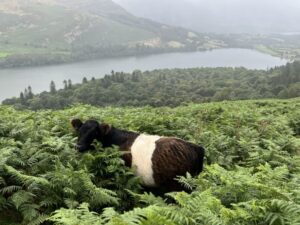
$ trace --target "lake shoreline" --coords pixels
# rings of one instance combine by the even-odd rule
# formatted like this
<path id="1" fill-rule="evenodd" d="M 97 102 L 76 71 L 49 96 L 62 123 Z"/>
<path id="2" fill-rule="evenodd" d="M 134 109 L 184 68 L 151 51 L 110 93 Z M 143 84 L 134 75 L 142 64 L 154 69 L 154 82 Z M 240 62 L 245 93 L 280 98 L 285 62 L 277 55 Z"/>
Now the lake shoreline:
<path id="1" fill-rule="evenodd" d="M 139 57 L 157 55 L 175 53 L 182 53 L 203 52 L 212 51 L 218 49 L 227 49 L 225 48 L 216 48 L 199 50 L 193 49 L 188 49 L 185 48 L 181 49 L 152 49 L 148 52 L 141 52 L 127 53 L 114 55 L 114 54 L 110 55 L 98 56 L 87 58 L 77 58 L 67 54 L 58 54 L 58 55 L 51 53 L 47 54 L 49 55 L 49 62 L 43 62 L 39 60 L 39 54 L 30 55 L 29 58 L 27 54 L 21 55 L 9 55 L 8 57 L 12 56 L 13 57 L 24 57 L 20 64 L 15 65 L 11 66 L 5 62 L 9 58 L 0 58 L 0 70 L 5 69 L 16 69 L 20 68 L 41 67 L 48 66 L 63 65 L 79 63 L 84 62 L 100 60 L 107 59 L 120 59 L 130 57 Z M 52 62 L 50 56 L 59 58 Z M 27 64 L 26 60 L 33 64 Z M 44 58 L 46 54 L 41 54 Z M 35 61 L 34 63 L 31 61 Z"/>
<path id="2" fill-rule="evenodd" d="M 156 52 L 148 53 L 143 52 L 145 53 L 128 54 L 112 56 L 107 56 L 82 59 L 73 59 L 65 61 L 59 61 L 51 63 L 45 63 L 45 64 L 37 62 L 38 63 L 30 65 L 10 66 L 5 66 L 1 65 L 1 61 L 4 58 L 0 59 L 0 70 L 9 69 L 23 69 L 37 67 L 57 66 L 62 65 L 70 65 L 74 64 L 87 62 L 100 60 L 121 59 L 131 57 L 143 57 L 159 55 L 177 53 L 187 53 L 206 52 L 210 52 L 215 50 L 238 49 L 243 49 L 257 51 L 268 55 L 286 60 L 290 62 L 294 61 L 294 60 L 288 57 L 282 57 L 276 52 L 271 53 L 271 52 L 261 48 L 257 47 L 250 48 L 246 47 L 224 47 L 220 48 L 216 48 L 203 50 L 193 50 L 185 49 L 179 50 L 177 49 L 173 51 L 167 50 L 168 51 L 161 50 L 161 49 Z"/>
<path id="3" fill-rule="evenodd" d="M 252 50 L 239 48 L 239 49 L 234 48 L 230 49 L 218 49 L 210 51 L 200 52 L 195 52 L 167 53 L 141 56 L 104 59 L 75 63 L 36 67 L 24 67 L 4 69 L 0 69 L 0 101 L 13 96 L 18 96 L 20 92 L 30 85 L 36 94 L 49 89 L 50 82 L 53 80 L 58 88 L 63 87 L 63 81 L 71 79 L 73 83 L 78 83 L 82 82 L 83 76 L 90 80 L 92 77 L 101 78 L 108 74 L 113 70 L 117 72 L 131 72 L 135 70 L 148 71 L 159 69 L 192 68 L 203 67 L 244 67 L 248 69 L 261 69 L 265 70 L 277 66 L 285 65 L 288 61 Z"/>

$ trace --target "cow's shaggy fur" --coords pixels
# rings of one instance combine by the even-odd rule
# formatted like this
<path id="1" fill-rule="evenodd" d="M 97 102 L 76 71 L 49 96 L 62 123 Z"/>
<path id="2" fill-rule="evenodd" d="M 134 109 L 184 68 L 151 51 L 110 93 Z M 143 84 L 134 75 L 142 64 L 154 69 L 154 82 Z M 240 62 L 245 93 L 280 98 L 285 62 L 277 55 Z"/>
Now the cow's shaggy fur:
<path id="1" fill-rule="evenodd" d="M 197 175 L 203 170 L 204 148 L 202 147 L 175 137 L 165 137 L 153 135 L 142 134 L 118 129 L 107 124 L 100 124 L 94 120 L 89 120 L 84 123 L 77 119 L 71 121 L 73 126 L 77 131 L 78 135 L 77 149 L 81 152 L 85 151 L 91 148 L 91 144 L 95 139 L 101 142 L 104 148 L 114 145 L 120 146 L 121 151 L 124 151 L 123 158 L 127 166 L 134 168 L 135 172 L 142 180 L 144 186 L 149 187 L 163 187 L 169 191 L 180 190 L 182 189 L 178 183 L 173 179 L 177 176 L 185 175 L 188 171 L 192 175 Z"/>

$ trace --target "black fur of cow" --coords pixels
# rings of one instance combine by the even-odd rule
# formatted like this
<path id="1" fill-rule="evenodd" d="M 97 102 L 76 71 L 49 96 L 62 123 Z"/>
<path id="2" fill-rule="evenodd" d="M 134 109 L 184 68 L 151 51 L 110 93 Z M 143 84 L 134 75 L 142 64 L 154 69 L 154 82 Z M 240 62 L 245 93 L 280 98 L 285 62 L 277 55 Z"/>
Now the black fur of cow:
<path id="1" fill-rule="evenodd" d="M 107 124 L 100 124 L 94 120 L 89 120 L 83 123 L 78 119 L 72 120 L 72 125 L 78 133 L 77 149 L 81 152 L 91 149 L 91 144 L 95 139 L 101 142 L 104 148 L 116 145 L 120 147 L 121 151 L 127 152 L 123 156 L 126 165 L 135 169 L 136 174 L 142 178 L 143 184 L 147 187 L 165 187 L 168 191 L 180 190 L 183 188 L 174 179 L 175 177 L 184 175 L 188 172 L 192 175 L 197 175 L 203 170 L 204 148 L 198 145 L 173 137 L 163 137 L 159 136 L 135 133 L 135 132 L 121 130 L 113 127 Z"/>

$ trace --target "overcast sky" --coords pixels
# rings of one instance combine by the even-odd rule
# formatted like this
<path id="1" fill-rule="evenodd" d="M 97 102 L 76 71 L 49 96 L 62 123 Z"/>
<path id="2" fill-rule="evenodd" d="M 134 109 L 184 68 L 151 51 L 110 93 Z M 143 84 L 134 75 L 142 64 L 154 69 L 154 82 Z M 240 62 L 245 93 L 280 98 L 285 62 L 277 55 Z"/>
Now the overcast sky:
<path id="1" fill-rule="evenodd" d="M 287 32 L 300 31 L 300 0 L 113 0 L 135 15 L 148 18 L 172 25 L 178 25 L 183 26 L 197 30 L 201 32 L 261 32 L 265 33 L 272 32 Z"/>

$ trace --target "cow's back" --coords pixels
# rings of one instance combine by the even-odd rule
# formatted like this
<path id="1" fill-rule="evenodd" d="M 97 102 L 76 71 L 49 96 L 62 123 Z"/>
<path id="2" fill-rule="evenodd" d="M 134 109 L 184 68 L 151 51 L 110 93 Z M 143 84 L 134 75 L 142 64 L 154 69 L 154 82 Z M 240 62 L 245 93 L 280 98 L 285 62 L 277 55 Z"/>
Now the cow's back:
<path id="1" fill-rule="evenodd" d="M 153 169 L 154 179 L 157 185 L 161 186 L 161 185 L 165 186 L 170 184 L 174 184 L 174 179 L 177 176 L 184 176 L 188 172 L 193 175 L 197 175 L 201 172 L 203 167 L 204 149 L 200 146 L 190 143 L 178 138 L 170 137 L 163 137 L 156 141 L 156 148 L 153 154 L 152 159 L 152 165 Z"/>

